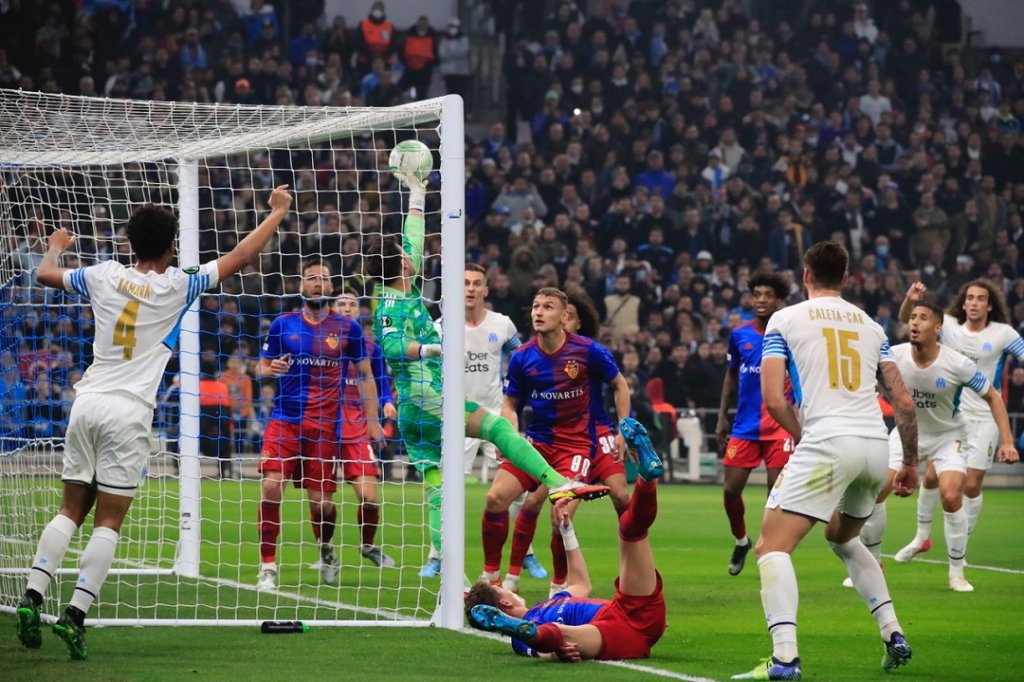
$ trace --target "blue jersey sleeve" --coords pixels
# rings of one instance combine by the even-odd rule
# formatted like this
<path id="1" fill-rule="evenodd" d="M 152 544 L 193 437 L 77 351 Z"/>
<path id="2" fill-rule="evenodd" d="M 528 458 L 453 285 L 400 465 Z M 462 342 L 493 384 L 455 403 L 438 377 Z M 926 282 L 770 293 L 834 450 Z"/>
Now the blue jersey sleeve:
<path id="1" fill-rule="evenodd" d="M 741 363 L 741 359 L 736 331 L 732 331 L 729 336 L 728 347 L 728 364 L 730 370 L 739 371 Z"/>
<path id="2" fill-rule="evenodd" d="M 381 407 L 388 404 L 393 404 L 393 396 L 390 379 L 382 350 L 378 344 L 374 343 L 370 345 L 371 353 L 371 366 L 373 374 L 377 384 L 378 395 Z"/>
<path id="3" fill-rule="evenodd" d="M 603 345 L 595 342 L 591 346 L 588 363 L 589 363 L 592 376 L 600 378 L 604 383 L 608 383 L 615 379 L 618 375 L 620 371 L 610 351 Z"/>
<path id="4" fill-rule="evenodd" d="M 275 318 L 272 322 L 266 338 L 261 349 L 261 357 L 272 359 L 278 358 L 282 355 L 281 348 L 281 318 Z"/>
<path id="5" fill-rule="evenodd" d="M 504 387 L 504 394 L 509 397 L 515 399 L 521 398 L 521 385 L 522 377 L 524 352 L 520 351 L 513 354 L 510 359 Z"/>
<path id="6" fill-rule="evenodd" d="M 346 336 L 346 348 L 345 359 L 351 360 L 357 362 L 367 358 L 368 357 L 363 330 L 361 325 L 354 320 L 348 320 L 349 326 Z"/>

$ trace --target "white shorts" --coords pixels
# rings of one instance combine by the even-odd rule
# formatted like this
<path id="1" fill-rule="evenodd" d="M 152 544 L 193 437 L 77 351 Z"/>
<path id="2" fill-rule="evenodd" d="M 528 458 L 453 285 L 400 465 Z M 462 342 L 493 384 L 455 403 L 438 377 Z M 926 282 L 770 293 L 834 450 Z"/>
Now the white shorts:
<path id="1" fill-rule="evenodd" d="M 770 509 L 777 508 L 827 522 L 836 510 L 854 518 L 863 519 L 871 515 L 877 497 L 885 481 L 888 461 L 888 448 L 886 440 L 849 436 L 840 436 L 813 443 L 800 442 L 776 481 L 765 506 Z"/>
<path id="2" fill-rule="evenodd" d="M 151 431 L 153 409 L 139 400 L 120 394 L 98 394 L 88 393 L 76 397 L 71 409 L 65 441 L 62 480 L 96 486 L 99 491 L 133 498 L 141 481 L 142 472 L 153 449 Z"/>
<path id="3" fill-rule="evenodd" d="M 496 446 L 490 442 L 475 438 L 465 438 L 465 449 L 464 453 L 465 469 L 465 474 L 468 476 L 472 474 L 472 467 L 478 451 L 485 457 L 489 458 L 494 465 L 498 463 Z"/>
<path id="4" fill-rule="evenodd" d="M 999 436 L 998 427 L 992 419 L 985 420 L 973 420 L 967 422 L 967 467 L 984 471 L 988 470 L 993 466 L 994 456 L 998 448 Z"/>
<path id="5" fill-rule="evenodd" d="M 966 433 L 962 430 L 954 430 L 934 437 L 929 436 L 923 437 L 919 436 L 918 450 L 921 462 L 932 460 L 936 473 L 940 475 L 947 471 L 954 471 L 962 474 L 966 473 L 969 448 L 966 439 Z M 903 454 L 902 444 L 897 429 L 892 430 L 889 440 L 889 470 L 898 471 L 902 468 Z"/>

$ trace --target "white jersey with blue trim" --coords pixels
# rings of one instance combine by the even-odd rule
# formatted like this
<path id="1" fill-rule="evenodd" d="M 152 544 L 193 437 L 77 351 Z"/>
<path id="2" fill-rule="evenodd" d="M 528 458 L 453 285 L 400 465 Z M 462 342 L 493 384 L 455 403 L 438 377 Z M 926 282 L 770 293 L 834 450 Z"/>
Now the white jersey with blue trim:
<path id="1" fill-rule="evenodd" d="M 466 355 L 465 376 L 466 398 L 496 413 L 500 412 L 503 398 L 502 391 L 502 384 L 508 357 L 522 344 L 515 325 L 508 316 L 486 309 L 483 320 L 477 326 L 465 325 L 465 351 Z"/>
<path id="2" fill-rule="evenodd" d="M 941 342 L 971 359 L 986 378 L 997 391 L 1001 389 L 1006 360 L 1011 354 L 1019 360 L 1024 360 L 1024 339 L 1009 325 L 1003 323 L 991 322 L 981 331 L 975 332 L 968 330 L 966 324 L 960 324 L 955 316 L 945 315 L 943 325 Z M 963 399 L 963 412 L 968 421 L 992 420 L 989 405 L 977 395 L 967 392 Z"/>
<path id="3" fill-rule="evenodd" d="M 152 406 L 167 363 L 176 344 L 184 313 L 200 294 L 219 283 L 217 264 L 212 262 L 187 271 L 172 267 L 161 273 L 140 271 L 113 261 L 106 261 L 98 265 L 66 271 L 64 275 L 64 290 L 86 297 L 95 317 L 94 360 L 75 387 L 76 394 L 117 392 L 129 394 Z"/>
<path id="4" fill-rule="evenodd" d="M 888 437 L 875 389 L 879 363 L 892 360 L 887 339 L 881 327 L 861 309 L 839 297 L 817 297 L 775 312 L 767 324 L 761 359 L 776 357 L 785 359 L 794 391 L 794 403 L 799 404 L 803 442 L 811 443 L 846 435 L 883 439 Z"/>
<path id="5" fill-rule="evenodd" d="M 892 356 L 915 403 L 919 433 L 922 438 L 959 430 L 966 425 L 961 408 L 961 394 L 980 396 L 988 391 L 990 383 L 971 359 L 946 346 L 939 345 L 939 353 L 935 360 L 926 367 L 919 367 L 913 359 L 911 343 L 903 343 L 892 348 Z"/>

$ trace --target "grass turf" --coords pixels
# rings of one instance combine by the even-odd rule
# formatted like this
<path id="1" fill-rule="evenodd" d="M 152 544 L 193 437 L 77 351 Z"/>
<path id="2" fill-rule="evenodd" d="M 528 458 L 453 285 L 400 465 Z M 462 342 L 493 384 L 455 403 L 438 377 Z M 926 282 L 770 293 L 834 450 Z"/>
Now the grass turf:
<path id="1" fill-rule="evenodd" d="M 3 613 L 0 624 L 0 679 L 31 680 L 72 675 L 78 680 L 270 679 L 282 676 L 337 674 L 368 680 L 522 679 L 637 679 L 639 672 L 589 663 L 577 666 L 545 664 L 513 656 L 506 643 L 429 628 L 316 628 L 303 635 L 261 636 L 257 627 L 95 628 L 89 630 L 90 661 L 69 663 L 60 641 L 47 633 L 42 651 L 25 651 L 14 638 L 14 618 Z M 988 491 L 978 529 L 971 541 L 967 574 L 978 591 L 960 595 L 947 590 L 945 564 L 886 562 L 886 572 L 899 616 L 914 650 L 914 660 L 896 676 L 921 680 L 1020 680 L 1016 625 L 1024 606 L 1024 553 L 1020 552 L 1017 513 L 1021 491 Z M 725 572 L 732 544 L 717 487 L 661 486 L 659 493 L 659 518 L 651 534 L 659 569 L 664 576 L 669 628 L 644 666 L 681 675 L 722 679 L 747 670 L 771 650 L 764 627 L 754 555 L 741 575 L 733 578 Z M 880 669 L 882 646 L 866 607 L 852 590 L 842 588 L 843 568 L 815 529 L 793 557 L 801 589 L 800 640 L 805 679 L 834 680 L 893 679 Z M 384 601 L 408 614 L 428 610 L 437 582 L 425 581 L 428 590 L 396 590 L 398 583 L 410 586 L 422 556 L 420 547 L 401 556 L 408 568 L 382 573 L 368 564 L 354 567 L 355 527 L 343 531 L 348 563 L 340 586 L 326 593 L 310 573 L 282 574 L 282 583 L 295 583 L 308 602 L 276 617 L 338 617 L 336 609 L 311 606 L 314 599 L 375 604 L 378 590 L 386 590 Z M 207 525 L 220 514 L 216 528 L 225 542 L 217 549 L 224 572 L 249 585 L 254 579 L 255 554 L 255 482 L 219 489 L 226 502 L 216 505 L 213 494 L 203 508 Z M 598 596 L 608 596 L 618 567 L 614 515 L 606 500 L 581 506 L 576 524 Z M 239 617 L 267 617 L 251 591 L 218 584 L 174 588 L 170 577 L 137 587 L 147 597 L 167 604 L 151 610 L 158 615 L 169 612 L 176 589 L 188 598 L 240 600 Z M 422 543 L 417 504 L 399 505 L 397 499 L 417 502 L 420 486 L 408 485 L 385 491 L 385 542 Z M 885 553 L 893 553 L 913 535 L 914 500 L 891 499 Z M 480 566 L 479 517 L 485 486 L 467 486 L 467 573 L 474 575 Z M 283 550 L 298 563 L 314 559 L 313 544 L 297 535 Z M 751 487 L 747 494 L 749 531 L 755 535 L 764 488 Z M 546 584 L 524 577 L 523 594 L 530 601 L 546 595 Z M 939 513 L 934 534 L 935 548 L 922 558 L 940 560 L 944 557 Z M 548 565 L 546 530 L 540 530 L 537 543 L 539 557 Z M 204 545 L 204 573 L 216 561 Z M 128 588 L 116 596 L 120 602 L 135 598 Z M 985 570 L 980 566 L 1002 567 L 1017 573 Z"/>

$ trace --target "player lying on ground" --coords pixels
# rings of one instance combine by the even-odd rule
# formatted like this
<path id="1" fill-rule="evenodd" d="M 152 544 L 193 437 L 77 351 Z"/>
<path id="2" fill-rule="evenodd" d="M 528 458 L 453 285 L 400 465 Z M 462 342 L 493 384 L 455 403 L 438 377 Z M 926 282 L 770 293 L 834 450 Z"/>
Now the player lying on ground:
<path id="1" fill-rule="evenodd" d="M 415 175 L 396 171 L 396 177 L 410 189 L 409 210 L 405 218 L 401 241 L 389 235 L 379 242 L 379 251 L 367 256 L 369 275 L 381 278 L 383 285 L 374 320 L 374 331 L 393 374 L 398 397 L 398 426 L 411 461 L 423 476 L 428 506 L 428 524 L 432 545 L 438 553 L 441 548 L 441 429 L 442 419 L 441 340 L 422 298 L 418 284 L 423 256 L 425 223 L 423 214 L 426 192 L 425 180 Z M 520 436 L 510 422 L 467 400 L 465 404 L 466 435 L 494 443 L 508 460 L 549 486 L 551 498 L 593 499 L 607 494 L 608 488 L 570 480 L 550 466 L 530 443 Z"/>
<path id="2" fill-rule="evenodd" d="M 972 360 L 938 341 L 943 327 L 943 311 L 930 303 L 918 302 L 913 306 L 909 319 L 909 343 L 892 348 L 893 357 L 908 388 L 914 397 L 919 428 L 919 450 L 937 474 L 939 491 L 944 512 L 944 532 L 949 563 L 948 583 L 951 590 L 970 593 L 974 589 L 964 576 L 965 558 L 968 540 L 966 512 L 963 505 L 963 491 L 972 444 L 967 439 L 966 420 L 960 408 L 960 398 L 965 388 L 978 395 L 987 403 L 1000 435 L 998 461 L 1015 461 L 1018 457 L 1013 441 L 1013 434 L 1003 400 Z M 888 474 L 871 516 L 863 526 L 861 539 L 877 560 L 880 556 L 881 544 L 887 520 L 885 501 L 892 489 L 893 481 L 902 461 L 902 448 L 898 434 L 893 432 L 889 441 L 890 454 Z M 925 520 L 918 518 L 919 527 Z"/>
<path id="3" fill-rule="evenodd" d="M 660 460 L 639 458 L 639 473 L 629 505 L 619 519 L 619 576 L 616 582 L 616 596 L 611 600 L 590 598 L 591 586 L 588 571 L 569 514 L 568 501 L 557 501 L 554 509 L 567 555 L 568 572 L 566 589 L 528 609 L 519 595 L 482 579 L 474 584 L 466 598 L 467 618 L 474 627 L 510 635 L 515 653 L 573 662 L 585 659 L 616 660 L 649 657 L 652 646 L 661 638 L 666 626 L 666 610 L 660 574 L 656 570 L 648 533 L 657 513 L 657 479 L 660 474 Z"/>
<path id="4" fill-rule="evenodd" d="M 257 258 L 285 216 L 293 198 L 282 184 L 269 195 L 270 214 L 253 232 L 240 241 L 232 251 L 213 262 L 182 270 L 172 266 L 179 221 L 167 208 L 146 205 L 134 211 L 126 230 L 132 253 L 133 266 L 123 266 L 114 259 L 86 268 L 64 269 L 60 258 L 75 240 L 63 227 L 50 235 L 48 249 L 35 275 L 40 284 L 85 297 L 95 317 L 94 360 L 77 385 L 66 434 L 62 477 L 63 493 L 60 511 L 42 531 L 25 590 L 17 609 L 17 637 L 26 648 L 41 647 L 40 608 L 52 576 L 60 567 L 73 536 L 95 505 L 93 532 L 80 560 L 79 575 L 69 604 L 52 629 L 63 639 L 73 660 L 87 658 L 84 622 L 86 613 L 98 595 L 112 563 L 123 522 L 141 480 L 151 446 L 151 428 L 157 391 L 179 334 L 183 313 L 200 295 Z"/>

